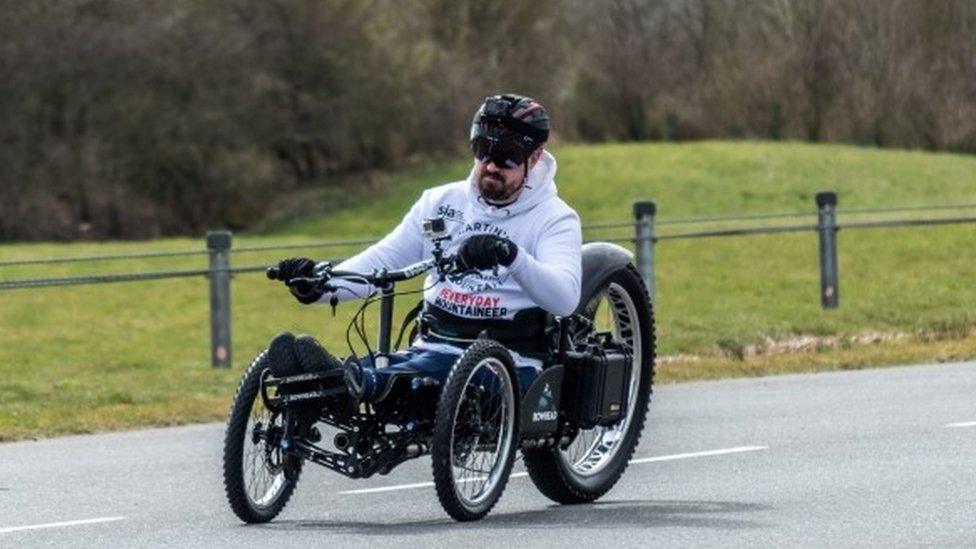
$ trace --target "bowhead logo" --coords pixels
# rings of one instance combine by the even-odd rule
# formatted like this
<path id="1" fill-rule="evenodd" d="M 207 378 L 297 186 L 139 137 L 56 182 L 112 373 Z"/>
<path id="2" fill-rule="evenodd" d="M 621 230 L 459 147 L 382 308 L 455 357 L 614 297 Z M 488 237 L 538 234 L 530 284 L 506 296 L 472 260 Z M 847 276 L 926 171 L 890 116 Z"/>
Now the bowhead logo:
<path id="1" fill-rule="evenodd" d="M 552 408 L 554 408 L 554 397 L 550 385 L 547 383 L 543 388 L 543 390 L 539 400 L 537 408 L 549 408 L 549 410 L 539 411 L 534 412 L 532 418 L 532 422 L 553 421 L 558 418 L 558 412 Z"/>
<path id="2" fill-rule="evenodd" d="M 558 417 L 558 413 L 555 411 L 545 411 L 541 412 L 533 412 L 533 422 L 552 421 L 556 420 Z"/>

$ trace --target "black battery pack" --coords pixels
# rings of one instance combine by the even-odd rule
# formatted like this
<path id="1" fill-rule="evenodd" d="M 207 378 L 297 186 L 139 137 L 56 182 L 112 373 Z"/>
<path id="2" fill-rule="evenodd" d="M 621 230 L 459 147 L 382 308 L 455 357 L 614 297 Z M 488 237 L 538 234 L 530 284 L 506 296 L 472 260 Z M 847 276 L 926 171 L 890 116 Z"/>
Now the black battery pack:
<path id="1" fill-rule="evenodd" d="M 632 354 L 624 348 L 615 345 L 603 346 L 591 345 L 584 352 L 568 351 L 565 356 L 563 383 L 563 410 L 568 418 L 582 428 L 591 428 L 598 425 L 607 426 L 614 424 L 626 414 L 628 391 L 630 385 L 632 361 Z"/>

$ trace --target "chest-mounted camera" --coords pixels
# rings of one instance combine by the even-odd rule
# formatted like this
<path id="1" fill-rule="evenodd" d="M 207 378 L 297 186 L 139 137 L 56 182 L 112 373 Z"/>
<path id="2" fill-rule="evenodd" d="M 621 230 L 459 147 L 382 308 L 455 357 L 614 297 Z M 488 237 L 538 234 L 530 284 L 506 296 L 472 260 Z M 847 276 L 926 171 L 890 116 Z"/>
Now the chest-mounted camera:
<path id="1" fill-rule="evenodd" d="M 428 239 L 432 242 L 433 246 L 432 254 L 438 267 L 438 272 L 442 281 L 446 275 L 442 269 L 445 259 L 441 242 L 452 239 L 448 233 L 444 217 L 440 216 L 435 217 L 427 218 L 422 222 L 422 230 L 424 237 Z"/>
<path id="2" fill-rule="evenodd" d="M 429 239 L 434 241 L 438 241 L 450 238 L 447 234 L 446 222 L 444 218 L 440 216 L 428 218 L 423 221 L 422 227 L 424 236 Z"/>

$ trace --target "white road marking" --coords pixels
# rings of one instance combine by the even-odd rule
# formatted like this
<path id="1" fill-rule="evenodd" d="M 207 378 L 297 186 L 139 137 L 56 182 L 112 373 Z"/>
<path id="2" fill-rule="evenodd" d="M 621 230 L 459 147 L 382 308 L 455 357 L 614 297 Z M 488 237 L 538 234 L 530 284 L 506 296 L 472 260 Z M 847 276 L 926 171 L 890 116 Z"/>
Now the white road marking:
<path id="1" fill-rule="evenodd" d="M 976 421 L 970 421 L 972 422 L 967 422 L 951 423 L 946 425 L 946 427 L 953 428 L 976 427 Z"/>
<path id="2" fill-rule="evenodd" d="M 128 519 L 125 517 L 102 517 L 100 518 L 88 519 L 71 521 L 41 524 L 24 526 L 0 528 L 0 534 L 4 534 L 13 532 L 22 531 L 44 529 L 83 525 L 119 521 Z"/>
<path id="3" fill-rule="evenodd" d="M 434 482 L 423 482 L 421 483 L 389 486 L 385 487 L 366 489 L 361 489 L 337 492 L 339 494 L 343 495 L 352 494 L 376 493 L 394 491 L 429 487 L 434 486 Z"/>
<path id="4" fill-rule="evenodd" d="M 377 488 L 362 489 L 343 491 L 337 493 L 341 495 L 361 494 L 387 492 L 419 488 L 434 487 L 434 482 L 419 483 L 381 487 Z M 526 472 L 511 473 L 510 478 L 516 478 L 529 476 Z M 475 477 L 463 480 L 460 482 L 468 482 L 484 480 L 484 477 Z"/>
<path id="5" fill-rule="evenodd" d="M 638 464 L 685 459 L 721 455 L 748 452 L 767 450 L 767 446 L 745 446 L 731 448 L 697 452 L 657 456 L 635 459 L 631 460 L 630 464 Z M 417 483 L 374 488 L 350 490 L 337 492 L 340 495 L 351 495 L 377 493 L 430 487 L 435 486 L 433 482 Z M 527 472 L 512 473 L 509 478 L 517 478 L 529 476 Z M 472 478 L 466 481 L 480 480 Z"/>
<path id="6" fill-rule="evenodd" d="M 650 457 L 631 460 L 631 464 L 649 463 L 654 462 L 703 457 L 729 454 L 758 451 L 767 450 L 767 446 L 744 446 L 725 449 L 689 453 Z"/>

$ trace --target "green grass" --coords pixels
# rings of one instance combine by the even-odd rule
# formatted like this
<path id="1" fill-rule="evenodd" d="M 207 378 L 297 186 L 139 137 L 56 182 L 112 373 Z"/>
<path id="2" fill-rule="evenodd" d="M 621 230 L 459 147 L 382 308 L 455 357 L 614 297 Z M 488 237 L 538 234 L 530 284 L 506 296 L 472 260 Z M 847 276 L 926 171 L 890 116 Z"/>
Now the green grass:
<path id="1" fill-rule="evenodd" d="M 659 352 L 680 357 L 660 366 L 660 381 L 873 366 L 921 360 L 950 360 L 976 356 L 976 287 L 971 282 L 976 260 L 976 225 L 847 231 L 840 232 L 841 308 L 825 312 L 819 308 L 816 236 L 813 232 L 719 239 L 666 241 L 657 246 Z M 210 369 L 207 288 L 204 278 L 0 292 L 0 440 L 88 431 L 219 419 L 223 417 L 241 370 L 275 333 L 285 329 L 316 334 L 330 347 L 345 353 L 344 330 L 352 308 L 343 306 L 334 320 L 326 308 L 303 307 L 291 300 L 281 288 L 256 274 L 236 276 L 233 285 L 234 369 Z M 643 144 L 557 147 L 559 193 L 580 212 L 585 223 L 628 220 L 633 200 L 654 198 L 661 218 L 748 212 L 812 210 L 814 192 L 837 189 L 842 207 L 976 202 L 976 157 L 880 150 L 845 146 L 740 142 L 707 142 L 691 144 Z M 321 208 L 331 213 L 276 220 L 260 233 L 236 237 L 235 246 L 383 234 L 392 227 L 425 187 L 466 176 L 466 161 L 375 177 L 354 208 Z M 46 266 L 0 267 L 0 280 L 9 279 L 203 267 L 205 256 Z M 203 247 L 201 239 L 170 239 L 151 242 L 1 245 L 0 258 L 66 256 Z M 842 342 L 799 353 L 742 354 L 764 340 L 787 340 L 801 335 L 842 336 Z M 266 264 L 289 252 L 235 254 L 234 265 Z M 861 343 L 855 335 L 874 332 L 906 334 L 895 342 Z M 345 256 L 356 249 L 309 250 L 316 257 Z M 588 238 L 629 235 L 626 230 L 586 233 Z M 659 226 L 660 233 L 714 226 Z M 336 196 L 324 193 L 305 202 L 318 205 Z M 402 298 L 400 312 L 417 297 Z M 786 223 L 812 223 L 813 217 Z"/>

